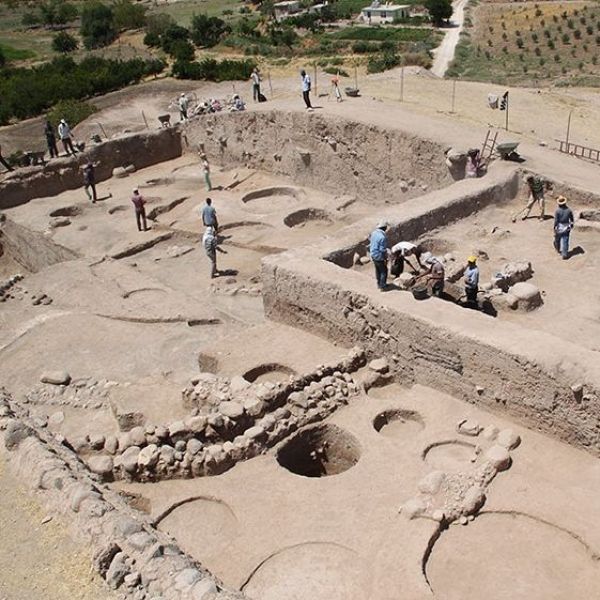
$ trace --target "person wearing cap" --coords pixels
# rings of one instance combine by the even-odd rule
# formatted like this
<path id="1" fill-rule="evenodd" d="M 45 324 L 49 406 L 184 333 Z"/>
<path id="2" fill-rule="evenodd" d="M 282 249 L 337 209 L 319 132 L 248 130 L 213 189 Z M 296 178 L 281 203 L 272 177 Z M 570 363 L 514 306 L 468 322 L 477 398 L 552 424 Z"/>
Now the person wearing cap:
<path id="1" fill-rule="evenodd" d="M 181 93 L 178 103 L 180 114 L 180 121 L 184 121 L 188 119 L 188 114 L 187 114 L 189 102 L 185 93 Z"/>
<path id="2" fill-rule="evenodd" d="M 480 153 L 479 149 L 472 148 L 468 150 L 466 163 L 465 168 L 465 178 L 476 178 L 479 176 L 479 172 L 481 164 L 481 160 Z"/>
<path id="3" fill-rule="evenodd" d="M 528 200 L 526 207 L 517 212 L 512 218 L 512 222 L 516 222 L 517 218 L 522 215 L 522 220 L 526 220 L 528 218 L 533 207 L 536 202 L 538 203 L 540 210 L 539 220 L 544 220 L 545 210 L 544 185 L 544 179 L 529 173 L 525 179 L 529 191 Z"/>
<path id="4" fill-rule="evenodd" d="M 378 224 L 376 229 L 371 233 L 369 241 L 369 249 L 370 255 L 375 267 L 376 280 L 379 291 L 384 291 L 387 287 L 387 277 L 388 273 L 387 266 L 387 260 L 388 252 L 386 231 L 388 227 L 387 221 L 381 220 Z"/>
<path id="5" fill-rule="evenodd" d="M 444 266 L 438 258 L 427 252 L 423 257 L 427 269 L 428 269 L 424 276 L 426 279 L 427 285 L 430 286 L 431 294 L 439 297 L 443 293 L 445 281 L 445 273 Z"/>
<path id="6" fill-rule="evenodd" d="M 567 204 L 567 199 L 563 196 L 559 196 L 557 199 L 558 206 L 555 212 L 554 219 L 554 246 L 556 251 L 561 254 L 563 261 L 569 258 L 569 243 L 570 233 L 574 224 L 574 216 L 572 211 Z"/>
<path id="7" fill-rule="evenodd" d="M 72 154 L 74 157 L 77 152 L 73 144 L 71 131 L 69 126 L 65 119 L 61 119 L 61 120 L 58 126 L 58 133 L 64 148 L 66 155 Z"/>
<path id="8" fill-rule="evenodd" d="M 135 214 L 138 231 L 148 231 L 146 217 L 145 206 L 146 202 L 139 192 L 138 188 L 134 188 L 131 200 L 135 209 Z"/>
<path id="9" fill-rule="evenodd" d="M 84 189 L 87 196 L 92 202 L 92 203 L 96 203 L 97 199 L 97 196 L 95 184 L 95 168 L 94 164 L 90 161 L 88 161 L 83 168 L 83 173 Z"/>
<path id="10" fill-rule="evenodd" d="M 202 239 L 203 246 L 211 264 L 211 278 L 216 278 L 219 274 L 217 267 L 216 251 L 218 242 L 217 233 L 214 227 L 208 226 L 206 229 Z"/>
<path id="11" fill-rule="evenodd" d="M 467 304 L 474 306 L 477 306 L 477 299 L 479 280 L 479 269 L 477 265 L 477 258 L 471 254 L 468 259 L 468 263 L 464 273 L 465 292 L 467 300 Z"/>
<path id="12" fill-rule="evenodd" d="M 403 273 L 405 261 L 414 272 L 418 274 L 423 265 L 421 262 L 422 248 L 417 245 L 407 241 L 400 241 L 391 248 L 392 265 L 390 270 L 392 275 L 396 277 Z M 407 259 L 412 256 L 414 256 L 417 266 Z"/>
<path id="13" fill-rule="evenodd" d="M 218 231 L 218 223 L 216 211 L 212 204 L 212 198 L 207 197 L 204 205 L 201 210 L 201 214 L 203 225 L 206 227 L 210 227 L 214 228 L 216 234 Z"/>

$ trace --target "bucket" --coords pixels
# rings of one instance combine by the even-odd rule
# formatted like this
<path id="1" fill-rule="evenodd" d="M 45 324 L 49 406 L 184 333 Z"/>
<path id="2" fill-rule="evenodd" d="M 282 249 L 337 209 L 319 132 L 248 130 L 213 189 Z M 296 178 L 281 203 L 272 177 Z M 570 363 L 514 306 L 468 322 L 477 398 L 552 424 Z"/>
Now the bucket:
<path id="1" fill-rule="evenodd" d="M 429 296 L 428 291 L 426 286 L 420 285 L 422 286 L 416 286 L 411 289 L 412 293 L 415 299 L 419 300 L 423 300 L 428 298 Z"/>

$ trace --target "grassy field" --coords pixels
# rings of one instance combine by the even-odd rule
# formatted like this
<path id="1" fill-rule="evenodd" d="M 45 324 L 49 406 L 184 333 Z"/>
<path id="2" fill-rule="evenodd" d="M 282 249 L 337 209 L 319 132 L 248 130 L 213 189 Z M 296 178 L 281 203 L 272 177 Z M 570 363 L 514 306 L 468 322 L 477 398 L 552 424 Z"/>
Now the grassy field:
<path id="1" fill-rule="evenodd" d="M 180 0 L 168 4 L 160 3 L 156 6 L 150 9 L 149 14 L 158 13 L 163 13 L 168 14 L 179 24 L 183 26 L 189 26 L 195 14 L 203 13 L 212 16 L 216 16 L 230 20 L 240 17 L 239 9 L 245 6 L 244 0 Z M 227 14 L 231 10 L 234 14 Z"/>
<path id="2" fill-rule="evenodd" d="M 575 85 L 600 86 L 600 5 L 596 3 L 570 2 L 529 2 L 517 5 L 488 3 L 471 6 L 466 22 L 469 26 L 465 30 L 456 52 L 455 60 L 446 76 L 507 84 L 538 85 Z"/>
<path id="3" fill-rule="evenodd" d="M 433 30 L 429 28 L 386 27 L 348 27 L 329 34 L 330 38 L 345 40 L 378 41 L 410 42 L 423 41 L 429 40 L 433 34 Z"/>

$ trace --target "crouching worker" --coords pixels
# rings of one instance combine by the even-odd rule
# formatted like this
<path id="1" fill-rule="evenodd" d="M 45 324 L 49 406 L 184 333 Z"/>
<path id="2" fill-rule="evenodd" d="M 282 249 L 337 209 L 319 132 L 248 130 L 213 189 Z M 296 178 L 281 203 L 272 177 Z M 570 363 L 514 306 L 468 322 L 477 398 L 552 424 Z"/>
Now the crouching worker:
<path id="1" fill-rule="evenodd" d="M 421 261 L 422 250 L 421 247 L 406 241 L 401 241 L 393 246 L 391 249 L 391 261 L 392 263 L 390 271 L 392 276 L 397 277 L 403 273 L 405 262 L 412 270 L 416 275 L 424 267 Z M 414 257 L 416 265 L 409 260 L 409 257 Z"/>
<path id="2" fill-rule="evenodd" d="M 423 255 L 425 265 L 428 270 L 422 277 L 424 277 L 431 294 L 439 297 L 443 294 L 445 281 L 445 270 L 443 265 L 439 259 L 428 252 Z"/>

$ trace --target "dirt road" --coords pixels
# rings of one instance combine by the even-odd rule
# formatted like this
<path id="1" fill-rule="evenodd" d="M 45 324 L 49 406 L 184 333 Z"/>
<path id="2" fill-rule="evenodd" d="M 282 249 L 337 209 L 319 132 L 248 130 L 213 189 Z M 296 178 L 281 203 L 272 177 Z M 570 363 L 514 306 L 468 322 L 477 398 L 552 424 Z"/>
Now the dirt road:
<path id="1" fill-rule="evenodd" d="M 464 17 L 464 9 L 466 4 L 466 0 L 455 0 L 453 3 L 453 14 L 450 23 L 450 27 L 447 31 L 440 45 L 433 51 L 434 55 L 434 61 L 430 72 L 440 77 L 444 77 L 449 65 L 453 59 L 456 46 L 459 40 L 459 37 L 463 27 Z"/>

